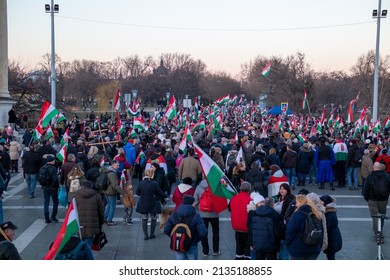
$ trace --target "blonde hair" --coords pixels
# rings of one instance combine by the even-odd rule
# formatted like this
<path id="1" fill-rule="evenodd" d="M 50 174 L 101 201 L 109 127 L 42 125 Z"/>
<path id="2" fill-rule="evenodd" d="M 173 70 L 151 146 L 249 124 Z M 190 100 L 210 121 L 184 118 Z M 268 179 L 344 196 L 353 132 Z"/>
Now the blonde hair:
<path id="1" fill-rule="evenodd" d="M 87 157 L 88 159 L 92 159 L 93 156 L 98 152 L 98 148 L 95 146 L 91 146 L 88 152 Z"/>
<path id="2" fill-rule="evenodd" d="M 80 177 L 84 176 L 84 173 L 81 168 L 77 165 L 75 166 L 71 169 L 71 170 L 68 175 L 68 177 Z"/>
<path id="3" fill-rule="evenodd" d="M 312 201 L 308 199 L 306 195 L 300 195 L 300 194 L 296 196 L 296 201 L 301 203 L 301 205 L 295 210 L 298 211 L 301 206 L 305 205 L 309 205 L 311 209 L 311 212 L 320 220 L 322 220 L 322 216 L 321 214 L 315 206 Z"/>
<path id="4" fill-rule="evenodd" d="M 150 168 L 146 170 L 145 169 L 145 174 L 144 178 L 151 179 L 154 177 L 154 170 Z"/>

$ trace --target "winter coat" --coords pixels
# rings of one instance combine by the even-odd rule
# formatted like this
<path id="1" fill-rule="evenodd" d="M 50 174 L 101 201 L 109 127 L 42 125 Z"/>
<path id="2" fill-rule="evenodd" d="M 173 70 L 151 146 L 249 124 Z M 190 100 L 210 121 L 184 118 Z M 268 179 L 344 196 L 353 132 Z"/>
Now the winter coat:
<path id="1" fill-rule="evenodd" d="M 285 230 L 284 223 L 282 216 L 276 211 L 271 207 L 263 205 L 259 207 L 254 211 L 250 211 L 248 214 L 248 237 L 249 243 L 256 251 L 259 250 L 265 252 L 275 252 L 279 251 L 280 247 L 280 240 L 284 238 L 284 234 Z"/>
<path id="2" fill-rule="evenodd" d="M 361 170 L 361 174 L 362 178 L 366 179 L 368 175 L 372 172 L 373 168 L 373 162 L 371 157 L 367 154 L 365 155 L 363 155 L 362 162 Z"/>
<path id="3" fill-rule="evenodd" d="M 328 253 L 337 252 L 341 250 L 342 248 L 342 236 L 340 230 L 338 226 L 338 220 L 335 205 L 334 203 L 329 203 L 331 204 L 326 205 L 326 210 L 325 214 L 326 220 L 326 227 L 328 239 L 328 244 L 327 249 L 324 250 L 324 253 Z"/>
<path id="4" fill-rule="evenodd" d="M 167 166 L 167 177 L 169 182 L 172 183 L 176 181 L 176 173 L 177 175 L 176 168 L 176 162 L 174 158 L 175 157 L 170 156 L 166 156 L 165 158 L 164 156 Z"/>
<path id="5" fill-rule="evenodd" d="M 20 158 L 21 146 L 17 141 L 11 141 L 10 144 L 9 151 L 10 159 L 13 160 L 18 160 Z"/>
<path id="6" fill-rule="evenodd" d="M 172 201 L 176 204 L 175 207 L 175 211 L 182 202 L 183 196 L 185 195 L 189 195 L 193 196 L 195 191 L 195 189 L 191 186 L 193 185 L 189 185 L 182 183 L 183 184 L 179 184 L 175 190 L 172 197 Z"/>
<path id="7" fill-rule="evenodd" d="M 289 183 L 288 179 L 284 174 L 282 170 L 279 170 L 274 173 L 274 174 L 270 176 L 268 184 L 268 196 L 270 197 L 275 196 L 279 193 L 280 185 L 284 183 Z"/>
<path id="8" fill-rule="evenodd" d="M 40 156 L 37 152 L 29 150 L 27 151 L 25 151 L 22 158 L 22 166 L 24 170 L 24 173 L 29 174 L 38 174 L 41 161 L 41 157 Z"/>
<path id="9" fill-rule="evenodd" d="M 153 180 L 156 181 L 160 189 L 164 192 L 166 192 L 168 189 L 168 180 L 166 175 L 163 169 L 164 168 L 158 167 L 155 171 L 154 175 Z"/>
<path id="10" fill-rule="evenodd" d="M 90 162 L 86 154 L 82 152 L 78 152 L 76 155 L 76 163 L 78 163 L 80 162 L 79 166 L 82 167 L 83 171 L 86 172 L 90 167 Z"/>
<path id="11" fill-rule="evenodd" d="M 284 154 L 283 156 L 282 163 L 283 168 L 287 169 L 292 168 L 296 168 L 298 158 L 297 154 L 298 153 L 293 150 L 287 150 Z"/>
<path id="12" fill-rule="evenodd" d="M 167 195 L 161 190 L 156 182 L 152 180 L 145 178 L 138 185 L 136 192 L 137 195 L 140 196 L 137 204 L 136 211 L 137 213 L 146 214 L 150 213 L 152 214 L 156 214 L 156 208 L 157 203 L 161 198 L 165 198 Z"/>
<path id="13" fill-rule="evenodd" d="M 289 252 L 292 257 L 305 257 L 311 255 L 315 255 L 320 253 L 322 244 L 312 245 L 306 245 L 303 241 L 301 235 L 304 231 L 305 223 L 307 215 L 301 212 L 310 213 L 312 208 L 308 205 L 302 205 L 298 210 L 294 212 L 289 221 L 287 225 L 285 243 Z"/>
<path id="14" fill-rule="evenodd" d="M 100 172 L 100 166 L 97 164 L 93 165 L 88 169 L 85 174 L 85 178 L 90 181 L 94 184 L 94 188 L 96 185 L 96 180 L 98 176 L 99 178 Z"/>
<path id="15" fill-rule="evenodd" d="M 372 171 L 367 177 L 365 182 L 364 191 L 364 199 L 368 202 L 369 200 L 378 201 L 387 201 L 389 197 L 390 189 L 390 177 L 386 172 L 381 170 L 381 171 L 377 170 L 379 171 Z M 384 189 L 386 189 L 387 190 L 384 196 L 380 195 L 379 197 L 373 190 L 378 188 L 381 189 L 383 188 L 378 184 L 385 184 Z"/>
<path id="16" fill-rule="evenodd" d="M 267 197 L 268 195 L 267 187 L 268 183 L 266 176 L 266 173 L 261 171 L 258 169 L 251 169 L 246 175 L 245 177 L 245 181 L 247 181 L 251 183 L 253 190 L 259 192 L 263 197 Z"/>
<path id="17" fill-rule="evenodd" d="M 247 222 L 248 219 L 247 206 L 251 200 L 250 195 L 250 194 L 242 191 L 241 192 L 233 196 L 230 201 L 229 208 L 229 209 L 231 213 L 231 222 L 233 230 L 241 232 L 246 232 L 248 231 Z"/>
<path id="18" fill-rule="evenodd" d="M 19 254 L 17 249 L 13 243 L 7 240 L 6 241 L 2 235 L 0 235 L 0 260 L 20 260 L 22 259 L 20 255 Z"/>
<path id="19" fill-rule="evenodd" d="M 67 177 L 69 173 L 73 168 L 73 167 L 77 166 L 77 163 L 69 161 L 68 163 L 68 161 L 63 164 L 62 163 L 60 174 L 60 184 L 62 185 L 66 185 L 68 179 L 67 178 Z"/>
<path id="20" fill-rule="evenodd" d="M 124 208 L 134 208 L 136 204 L 136 202 L 135 200 L 132 186 L 128 186 L 124 189 L 124 193 L 122 199 Z"/>
<path id="21" fill-rule="evenodd" d="M 100 170 L 100 172 L 107 172 L 108 180 L 108 185 L 106 190 L 102 191 L 103 194 L 108 195 L 112 195 L 123 194 L 124 192 L 124 190 L 120 187 L 119 182 L 119 180 L 116 174 L 116 171 L 110 167 L 107 168 L 103 167 Z"/>
<path id="22" fill-rule="evenodd" d="M 198 160 L 191 156 L 188 156 L 181 161 L 178 172 L 179 179 L 181 180 L 186 177 L 190 177 L 193 181 L 193 182 L 197 181 L 198 177 L 202 172 L 202 171 L 199 160 Z"/>
<path id="23" fill-rule="evenodd" d="M 297 168 L 298 172 L 309 172 L 311 166 L 312 166 L 314 158 L 314 155 L 311 149 L 307 149 L 303 147 L 302 147 L 300 151 L 298 153 L 298 157 Z"/>
<path id="24" fill-rule="evenodd" d="M 123 148 L 124 151 L 126 155 L 127 162 L 132 166 L 136 165 L 135 164 L 136 156 L 136 151 L 134 147 L 131 143 L 128 142 Z"/>
<path id="25" fill-rule="evenodd" d="M 103 203 L 101 197 L 97 191 L 93 189 L 87 188 L 82 188 L 74 194 L 77 204 L 77 208 L 81 230 L 82 237 L 92 237 L 96 234 L 99 233 L 100 229 L 104 222 L 104 208 Z"/>
<path id="26" fill-rule="evenodd" d="M 267 157 L 267 161 L 271 167 L 271 165 L 276 165 L 280 167 L 281 167 L 282 164 L 281 161 L 280 157 L 276 154 L 272 154 Z"/>
<path id="27" fill-rule="evenodd" d="M 49 190 L 58 190 L 59 186 L 59 181 L 57 173 L 57 169 L 54 165 L 50 164 L 45 164 L 49 166 L 49 170 L 51 177 L 51 184 L 48 186 L 42 186 L 42 188 Z"/>
<path id="28" fill-rule="evenodd" d="M 176 212 L 179 218 L 185 218 L 194 215 L 191 222 L 189 226 L 192 236 L 192 246 L 196 245 L 201 239 L 207 236 L 208 232 L 203 220 L 192 205 L 182 204 L 177 208 Z M 170 215 L 170 216 L 164 228 L 164 233 L 170 237 L 173 227 L 178 223 L 175 222 L 174 215 Z"/>

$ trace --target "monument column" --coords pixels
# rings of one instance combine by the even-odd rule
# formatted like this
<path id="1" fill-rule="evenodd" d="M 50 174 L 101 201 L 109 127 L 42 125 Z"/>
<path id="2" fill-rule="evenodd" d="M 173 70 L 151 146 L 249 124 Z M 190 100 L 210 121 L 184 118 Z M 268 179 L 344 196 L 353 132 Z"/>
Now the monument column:
<path id="1" fill-rule="evenodd" d="M 11 108 L 15 101 L 11 97 L 8 90 L 8 43 L 7 20 L 7 0 L 0 0 L 0 127 L 3 128 L 8 122 L 8 112 Z"/>

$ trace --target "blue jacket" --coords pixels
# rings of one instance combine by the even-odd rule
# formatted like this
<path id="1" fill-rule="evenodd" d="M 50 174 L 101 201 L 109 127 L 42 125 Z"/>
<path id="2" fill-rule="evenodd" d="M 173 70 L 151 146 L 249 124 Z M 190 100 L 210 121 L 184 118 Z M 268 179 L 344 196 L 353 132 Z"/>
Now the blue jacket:
<path id="1" fill-rule="evenodd" d="M 328 248 L 323 252 L 337 252 L 341 250 L 342 248 L 342 236 L 340 230 L 338 226 L 338 220 L 336 212 L 336 209 L 329 204 L 326 207 L 326 211 L 325 215 L 326 219 L 326 223 L 328 239 Z"/>
<path id="2" fill-rule="evenodd" d="M 126 159 L 128 163 L 132 166 L 136 165 L 135 164 L 136 156 L 136 151 L 134 147 L 131 143 L 128 142 L 123 148 L 124 151 L 126 155 Z"/>
<path id="3" fill-rule="evenodd" d="M 161 198 L 165 198 L 167 196 L 161 190 L 156 182 L 152 180 L 148 179 L 143 179 L 138 185 L 136 192 L 136 194 L 140 196 L 139 200 L 136 207 L 136 213 L 146 214 L 151 213 L 153 214 L 157 213 L 157 202 L 159 202 Z"/>
<path id="4" fill-rule="evenodd" d="M 312 208 L 308 205 L 304 205 L 299 208 L 299 210 L 293 213 L 287 225 L 285 243 L 289 252 L 292 257 L 303 257 L 311 255 L 319 254 L 321 252 L 321 248 L 322 244 L 315 245 L 311 246 L 312 245 L 306 245 L 302 239 L 300 234 L 304 232 L 305 222 L 307 216 L 303 213 L 299 212 L 301 211 L 303 212 L 310 213 Z"/>
<path id="5" fill-rule="evenodd" d="M 208 232 L 204 222 L 200 215 L 196 212 L 195 208 L 191 205 L 186 204 L 182 204 L 177 208 L 176 212 L 179 218 L 183 218 L 188 217 L 194 214 L 195 215 L 192 220 L 189 226 L 192 236 L 192 246 L 198 243 L 202 238 L 207 236 Z M 177 224 L 172 214 L 168 220 L 164 228 L 164 233 L 169 236 L 170 236 L 173 227 Z"/>
<path id="6" fill-rule="evenodd" d="M 283 219 L 281 215 L 271 207 L 267 206 L 260 206 L 254 211 L 250 211 L 248 215 L 248 230 L 249 244 L 253 246 L 254 250 L 258 250 L 266 252 L 275 252 L 279 251 L 280 247 L 280 240 L 284 238 L 285 228 Z"/>

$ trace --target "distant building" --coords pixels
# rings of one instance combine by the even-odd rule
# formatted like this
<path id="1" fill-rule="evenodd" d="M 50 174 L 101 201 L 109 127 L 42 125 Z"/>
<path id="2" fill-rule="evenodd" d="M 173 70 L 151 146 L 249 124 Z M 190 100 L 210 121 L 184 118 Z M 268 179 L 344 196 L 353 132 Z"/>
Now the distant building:
<path id="1" fill-rule="evenodd" d="M 162 76 L 167 76 L 169 74 L 169 70 L 165 67 L 162 59 L 161 58 L 160 66 L 153 70 L 153 74 L 155 75 Z"/>

